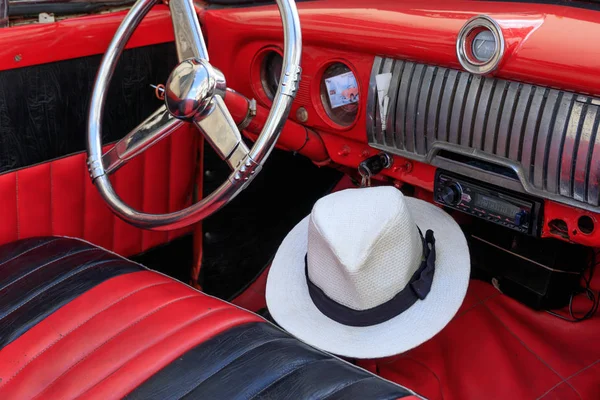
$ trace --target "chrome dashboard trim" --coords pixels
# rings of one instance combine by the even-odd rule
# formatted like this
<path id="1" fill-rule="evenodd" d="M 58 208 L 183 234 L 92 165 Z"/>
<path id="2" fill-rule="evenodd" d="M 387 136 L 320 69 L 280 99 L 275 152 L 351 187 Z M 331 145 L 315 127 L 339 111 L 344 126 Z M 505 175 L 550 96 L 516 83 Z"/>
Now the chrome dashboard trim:
<path id="1" fill-rule="evenodd" d="M 505 42 L 502 30 L 496 21 L 492 18 L 486 15 L 478 15 L 468 20 L 459 33 L 456 45 L 456 50 L 458 59 L 462 66 L 469 72 L 476 74 L 486 74 L 495 70 L 501 61 L 505 50 Z M 467 48 L 469 44 L 468 41 L 469 34 L 478 28 L 482 28 L 491 32 L 494 38 L 496 46 L 496 51 L 489 61 L 482 62 L 469 56 L 469 52 Z"/>
<path id="2" fill-rule="evenodd" d="M 390 110 L 386 132 L 381 131 L 375 88 L 370 84 L 367 102 L 367 136 L 370 145 L 375 148 L 473 177 L 479 180 L 594 212 L 600 212 L 600 99 L 555 89 L 481 76 L 451 69 L 398 60 L 376 57 L 371 74 L 371 80 L 379 73 L 393 72 L 390 88 Z M 441 154 L 442 150 L 510 169 L 518 180 L 449 158 Z"/>

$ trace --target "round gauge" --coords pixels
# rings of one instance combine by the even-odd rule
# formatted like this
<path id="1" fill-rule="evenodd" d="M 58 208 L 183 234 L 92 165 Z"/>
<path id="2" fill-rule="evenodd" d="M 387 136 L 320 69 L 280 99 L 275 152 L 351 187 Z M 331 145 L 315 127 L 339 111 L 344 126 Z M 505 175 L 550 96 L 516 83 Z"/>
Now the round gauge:
<path id="1" fill-rule="evenodd" d="M 495 54 L 497 49 L 496 42 L 495 38 L 491 31 L 487 30 L 483 30 L 478 33 L 474 37 L 472 42 L 471 49 L 473 56 L 479 61 L 484 63 L 490 61 Z"/>
<path id="2" fill-rule="evenodd" d="M 277 51 L 270 51 L 264 55 L 261 67 L 261 82 L 266 95 L 271 100 L 273 99 L 277 91 L 282 70 L 283 58 Z"/>
<path id="3" fill-rule="evenodd" d="M 358 84 L 355 75 L 348 66 L 342 63 L 334 63 L 327 67 L 322 76 L 320 86 L 320 96 L 322 104 L 327 114 L 332 121 L 338 125 L 346 127 L 351 125 L 355 120 L 358 113 L 360 93 Z"/>
<path id="4" fill-rule="evenodd" d="M 459 61 L 465 70 L 472 73 L 479 74 L 487 74 L 495 70 L 501 62 L 505 47 L 505 43 L 502 30 L 496 21 L 485 15 L 479 15 L 468 20 L 459 33 L 456 44 L 457 56 Z"/>

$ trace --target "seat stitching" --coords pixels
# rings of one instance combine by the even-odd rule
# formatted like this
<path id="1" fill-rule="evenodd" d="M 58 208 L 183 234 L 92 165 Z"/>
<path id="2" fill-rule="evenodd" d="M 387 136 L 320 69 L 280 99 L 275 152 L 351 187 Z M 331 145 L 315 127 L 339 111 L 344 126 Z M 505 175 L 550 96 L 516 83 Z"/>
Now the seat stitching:
<path id="1" fill-rule="evenodd" d="M 573 386 L 568 382 L 567 383 L 567 378 L 565 378 L 554 369 L 539 355 L 535 352 L 514 332 L 507 326 L 505 322 L 490 309 L 487 304 L 483 304 L 487 310 L 507 331 L 530 353 L 542 364 L 556 375 L 560 380 L 560 382 L 566 383 L 571 389 L 575 390 Z"/>
<path id="2" fill-rule="evenodd" d="M 538 397 L 537 396 L 536 400 L 541 400 L 547 396 L 549 394 L 555 389 L 559 386 L 565 384 L 568 386 L 567 382 L 561 381 L 555 385 Z M 582 399 L 578 392 L 572 387 L 571 387 L 580 400 Z"/>
<path id="3" fill-rule="evenodd" d="M 566 378 L 566 380 L 570 380 L 571 379 L 588 369 L 594 366 L 599 363 L 600 363 L 600 359 L 597 359 L 597 360 L 593 362 L 587 366 L 581 369 L 570 376 Z"/>
<path id="4" fill-rule="evenodd" d="M 203 380 L 186 392 L 182 394 L 180 398 L 182 399 L 198 388 L 198 387 L 206 382 L 224 369 L 238 360 L 250 352 L 255 350 L 269 343 L 278 341 L 291 340 L 295 339 L 291 337 L 283 337 L 281 338 L 276 338 L 263 342 L 256 346 L 248 349 L 236 357 L 228 363 L 217 370 L 208 376 Z"/>
<path id="5" fill-rule="evenodd" d="M 320 362 L 324 362 L 333 361 L 332 359 L 320 359 L 316 360 L 312 360 L 305 363 L 301 365 L 281 376 L 269 384 L 251 397 L 249 400 L 252 400 L 259 396 L 274 385 L 300 370 L 301 370 L 310 365 Z"/>
<path id="6" fill-rule="evenodd" d="M 0 267 L 6 264 L 7 263 L 12 261 L 32 251 L 40 248 L 54 242 L 58 240 L 59 239 L 53 238 L 55 239 L 49 240 L 47 241 L 37 245 L 37 246 L 30 248 L 27 249 L 9 259 L 4 261 L 0 263 Z"/>
<path id="7" fill-rule="evenodd" d="M 112 262 L 119 261 L 121 260 L 112 259 L 110 260 L 104 260 L 101 262 L 95 262 L 89 265 L 84 268 L 72 271 L 65 275 L 60 279 L 54 282 L 50 285 L 44 288 L 38 293 L 34 296 L 30 298 L 16 307 L 13 307 L 13 309 L 8 311 L 4 316 L 0 317 L 0 321 L 4 320 L 3 319 L 19 309 L 47 291 L 68 279 L 81 273 L 93 267 L 106 264 Z M 84 253 L 81 252 L 77 254 Z"/>
<path id="8" fill-rule="evenodd" d="M 51 382 L 40 392 L 32 398 L 32 400 L 39 397 L 43 393 L 45 392 L 58 381 L 75 367 L 92 355 L 98 350 L 108 343 L 110 342 L 126 331 L 157 312 L 172 304 L 189 298 L 195 297 L 199 297 L 201 296 L 195 293 L 194 294 L 186 296 L 171 300 L 152 311 L 144 315 L 133 322 L 127 325 L 117 332 L 114 335 L 103 342 L 72 365 Z"/>
<path id="9" fill-rule="evenodd" d="M 344 385 L 336 390 L 334 392 L 330 393 L 321 399 L 322 400 L 330 399 L 329 398 L 342 390 L 343 390 L 350 387 L 355 384 L 369 379 L 374 379 L 372 378 L 380 379 L 376 376 L 365 376 L 367 377 L 362 377 L 362 378 Z"/>
<path id="10" fill-rule="evenodd" d="M 91 390 L 105 380 L 114 374 L 121 369 L 128 363 L 132 361 L 142 353 L 155 346 L 160 342 L 167 339 L 172 336 L 196 322 L 197 322 L 207 317 L 228 309 L 228 307 L 222 307 L 224 308 L 213 309 L 209 312 L 196 317 L 186 323 L 164 337 L 158 338 L 153 342 L 144 348 L 140 349 L 127 360 L 126 360 L 114 370 L 108 374 L 103 378 L 92 386 L 86 389 L 74 397 L 80 397 Z"/>
<path id="11" fill-rule="evenodd" d="M 66 259 L 72 256 L 86 252 L 95 250 L 99 249 L 87 248 L 89 249 L 85 249 L 73 253 L 69 253 L 62 256 L 58 258 L 36 267 L 30 271 L 5 285 L 4 287 L 0 288 L 0 292 L 6 289 L 15 283 L 36 272 L 42 269 L 47 266 Z"/>
<path id="12" fill-rule="evenodd" d="M 121 297 L 101 310 L 91 316 L 87 319 L 83 321 L 79 324 L 51 343 L 33 357 L 26 363 L 13 375 L 8 379 L 0 384 L 0 388 L 5 385 L 19 374 L 24 369 L 32 362 L 60 341 L 79 328 L 100 314 L 105 311 L 129 297 L 137 293 L 146 289 L 166 284 L 174 284 L 177 282 L 162 282 L 143 287 L 131 292 L 126 295 Z"/>
<path id="13" fill-rule="evenodd" d="M 592 367 L 600 362 L 600 358 L 587 366 L 579 370 L 568 377 L 567 378 L 566 377 L 564 382 L 563 381 L 559 382 L 538 398 L 538 400 L 541 399 L 547 395 L 553 390 L 560 385 L 564 383 L 569 384 L 566 382 L 570 380 L 586 370 Z M 581 399 L 581 395 L 578 392 L 573 386 L 569 385 L 576 393 Z"/>
<path id="14" fill-rule="evenodd" d="M 418 364 L 431 373 L 437 382 L 438 383 L 438 387 L 440 398 L 442 400 L 444 400 L 444 395 L 443 393 L 441 380 L 440 378 L 432 368 L 425 363 L 412 357 L 407 355 L 400 358 L 404 358 L 412 361 Z M 403 386 L 402 387 L 406 389 L 408 389 Z"/>

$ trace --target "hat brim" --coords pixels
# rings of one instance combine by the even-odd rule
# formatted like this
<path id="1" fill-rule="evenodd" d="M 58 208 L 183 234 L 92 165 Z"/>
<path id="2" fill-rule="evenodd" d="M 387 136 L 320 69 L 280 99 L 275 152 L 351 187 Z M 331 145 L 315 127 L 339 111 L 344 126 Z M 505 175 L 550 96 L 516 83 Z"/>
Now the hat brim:
<path id="1" fill-rule="evenodd" d="M 309 294 L 305 274 L 305 256 L 307 252 L 308 225 L 309 217 L 304 218 L 284 239 L 273 261 L 268 277 L 266 289 L 266 300 L 270 313 L 279 325 L 293 335 L 311 345 L 337 355 L 356 358 L 378 358 L 399 354 L 415 347 L 430 339 L 444 328 L 457 312 L 465 297 L 469 282 L 470 270 L 470 256 L 465 236 L 456 222 L 445 212 L 432 204 L 412 198 L 405 198 L 414 221 L 424 234 L 427 229 L 433 230 L 436 240 L 436 267 L 430 294 L 423 300 L 417 301 L 413 306 L 396 317 L 383 323 L 366 327 L 354 327 L 341 324 L 322 314 L 313 303 Z"/>

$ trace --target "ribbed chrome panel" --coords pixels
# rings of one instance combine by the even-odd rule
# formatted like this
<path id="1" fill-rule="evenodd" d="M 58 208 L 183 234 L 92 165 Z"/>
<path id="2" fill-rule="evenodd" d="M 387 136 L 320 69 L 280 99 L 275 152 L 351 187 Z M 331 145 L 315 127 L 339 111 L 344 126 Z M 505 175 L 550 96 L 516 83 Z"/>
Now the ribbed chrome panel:
<path id="1" fill-rule="evenodd" d="M 523 191 L 594 211 L 600 212 L 600 142 L 599 128 L 600 116 L 600 99 L 544 87 L 475 75 L 462 71 L 399 60 L 376 57 L 372 71 L 367 108 L 367 131 L 369 143 L 374 147 L 410 158 L 435 164 L 440 150 L 446 150 L 512 168 L 519 178 Z M 375 75 L 389 72 L 393 74 L 388 94 L 390 98 L 386 133 L 382 131 L 375 84 Z M 476 176 L 485 180 L 487 175 L 482 173 Z M 492 180 L 498 184 L 498 176 Z"/>

